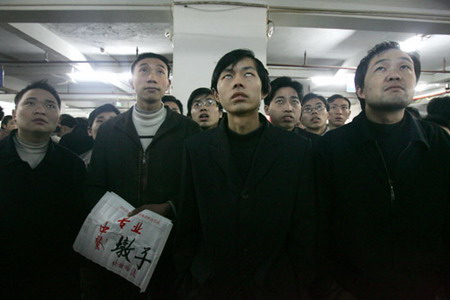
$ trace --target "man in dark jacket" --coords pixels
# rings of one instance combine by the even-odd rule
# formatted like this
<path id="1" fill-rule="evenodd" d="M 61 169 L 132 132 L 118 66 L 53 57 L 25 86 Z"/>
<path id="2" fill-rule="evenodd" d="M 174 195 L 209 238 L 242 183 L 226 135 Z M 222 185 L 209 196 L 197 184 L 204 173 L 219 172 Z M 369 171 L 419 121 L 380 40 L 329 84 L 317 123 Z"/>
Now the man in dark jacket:
<path id="1" fill-rule="evenodd" d="M 328 133 L 319 140 L 318 171 L 321 186 L 319 204 L 321 218 L 320 227 L 320 245 L 327 255 L 321 260 L 328 263 L 328 268 L 341 290 L 342 295 L 349 294 L 360 299 L 446 299 L 442 294 L 449 284 L 450 225 L 450 142 L 443 130 L 429 123 L 415 119 L 404 110 L 412 100 L 415 86 L 420 74 L 420 63 L 418 55 L 401 51 L 397 42 L 385 42 L 375 46 L 359 64 L 355 78 L 356 91 L 364 111 L 349 124 Z"/>
<path id="2" fill-rule="evenodd" d="M 264 116 L 258 113 L 261 100 L 270 90 L 267 70 L 251 51 L 238 49 L 228 53 L 219 60 L 212 77 L 212 89 L 216 98 L 227 111 L 228 115 L 217 128 L 206 131 L 187 140 L 180 209 L 176 239 L 176 259 L 180 272 L 186 276 L 180 289 L 183 299 L 189 294 L 196 299 L 297 299 L 306 297 L 306 287 L 311 271 L 308 265 L 312 262 L 311 258 L 314 236 L 315 215 L 309 140 L 270 125 Z"/>
<path id="3" fill-rule="evenodd" d="M 181 176 L 183 143 L 184 139 L 201 130 L 195 122 L 165 107 L 160 100 L 170 85 L 169 75 L 170 69 L 168 58 L 152 53 L 145 53 L 138 56 L 131 66 L 133 87 L 136 92 L 137 103 L 130 110 L 104 123 L 99 129 L 88 170 L 87 197 L 92 208 L 106 191 L 115 192 L 136 208 L 132 216 L 145 208 L 169 218 L 174 218 L 177 212 L 177 206 Z M 105 297 L 110 296 L 117 299 L 139 296 L 139 289 L 119 276 L 101 268 L 95 280 L 85 277 L 90 285 L 86 293 L 93 297 Z M 169 241 L 147 289 L 153 299 L 166 299 L 175 278 Z"/>
<path id="4" fill-rule="evenodd" d="M 30 85 L 16 95 L 14 116 L 18 129 L 13 131 L 9 136 L 0 142 L 0 227 L 2 228 L 1 241 L 0 272 L 1 294 L 4 299 L 75 299 L 80 297 L 79 279 L 79 262 L 72 245 L 84 219 L 84 207 L 82 191 L 85 176 L 84 164 L 75 154 L 51 141 L 50 136 L 57 126 L 61 102 L 55 90 L 45 82 L 38 82 Z"/>

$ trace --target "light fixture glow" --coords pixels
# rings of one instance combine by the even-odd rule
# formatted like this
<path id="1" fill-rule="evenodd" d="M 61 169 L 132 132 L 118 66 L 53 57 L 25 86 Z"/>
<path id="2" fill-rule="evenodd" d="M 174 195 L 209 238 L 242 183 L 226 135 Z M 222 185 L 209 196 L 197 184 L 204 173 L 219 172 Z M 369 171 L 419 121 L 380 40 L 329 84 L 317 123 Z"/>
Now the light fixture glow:
<path id="1" fill-rule="evenodd" d="M 423 44 L 423 42 L 431 37 L 431 35 L 424 35 L 418 34 L 402 42 L 399 42 L 401 50 L 406 52 L 410 52 L 418 50 Z"/>
<path id="2" fill-rule="evenodd" d="M 88 71 L 86 72 L 76 72 L 68 73 L 68 74 L 73 81 L 88 82 L 99 82 L 110 83 L 115 81 L 119 81 L 128 82 L 131 78 L 131 74 L 127 72 L 123 73 L 104 72 L 94 71 Z"/>

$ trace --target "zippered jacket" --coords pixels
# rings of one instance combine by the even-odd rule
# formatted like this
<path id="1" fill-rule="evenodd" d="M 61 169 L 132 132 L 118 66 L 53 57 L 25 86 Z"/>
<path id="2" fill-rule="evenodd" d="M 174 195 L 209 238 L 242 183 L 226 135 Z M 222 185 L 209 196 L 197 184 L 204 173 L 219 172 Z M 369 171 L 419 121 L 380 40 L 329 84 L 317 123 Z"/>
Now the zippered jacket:
<path id="1" fill-rule="evenodd" d="M 320 254 L 326 274 L 330 274 L 343 289 L 360 298 L 369 299 L 423 299 L 436 294 L 437 287 L 449 284 L 450 234 L 450 139 L 442 129 L 428 122 L 416 120 L 406 111 L 404 121 L 408 142 L 406 147 L 401 153 L 395 166 L 394 178 L 390 178 L 381 152 L 371 131 L 365 114 L 363 112 L 350 123 L 328 133 L 319 140 L 317 159 L 317 178 L 319 194 L 318 208 L 319 212 L 318 237 Z"/>
<path id="2" fill-rule="evenodd" d="M 193 121 L 166 108 L 167 115 L 148 148 L 144 151 L 140 140 L 132 120 L 133 107 L 126 112 L 104 123 L 100 128 L 96 139 L 88 172 L 86 195 L 90 207 L 94 206 L 106 191 L 111 191 L 119 195 L 136 208 L 146 204 L 158 204 L 170 201 L 176 211 L 180 186 L 182 162 L 182 155 L 184 140 L 200 130 L 199 126 Z"/>

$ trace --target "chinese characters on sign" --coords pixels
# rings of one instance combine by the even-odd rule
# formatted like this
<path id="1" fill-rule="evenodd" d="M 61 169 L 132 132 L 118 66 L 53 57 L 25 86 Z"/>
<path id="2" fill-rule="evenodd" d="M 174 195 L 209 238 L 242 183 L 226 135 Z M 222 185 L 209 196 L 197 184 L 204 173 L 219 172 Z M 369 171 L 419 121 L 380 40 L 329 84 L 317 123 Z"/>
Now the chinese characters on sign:
<path id="1" fill-rule="evenodd" d="M 152 275 L 172 227 L 171 221 L 149 210 L 145 210 L 132 217 L 127 217 L 128 213 L 134 209 L 131 205 L 114 193 L 108 191 L 96 205 L 86 219 L 74 243 L 74 250 L 111 271 L 118 274 L 141 288 L 141 293 L 145 290 Z"/>

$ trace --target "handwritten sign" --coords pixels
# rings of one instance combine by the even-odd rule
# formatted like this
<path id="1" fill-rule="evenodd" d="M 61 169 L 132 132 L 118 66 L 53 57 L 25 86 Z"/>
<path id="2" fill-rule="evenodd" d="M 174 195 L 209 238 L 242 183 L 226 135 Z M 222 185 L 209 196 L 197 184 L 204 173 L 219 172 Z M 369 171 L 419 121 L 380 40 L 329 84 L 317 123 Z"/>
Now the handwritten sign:
<path id="1" fill-rule="evenodd" d="M 106 192 L 87 217 L 73 245 L 74 250 L 93 261 L 128 280 L 140 288 L 141 292 L 145 291 L 159 259 L 172 227 L 170 220 L 151 211 L 145 210 L 132 217 L 127 217 L 128 213 L 134 209 L 129 203 L 113 192 Z"/>

